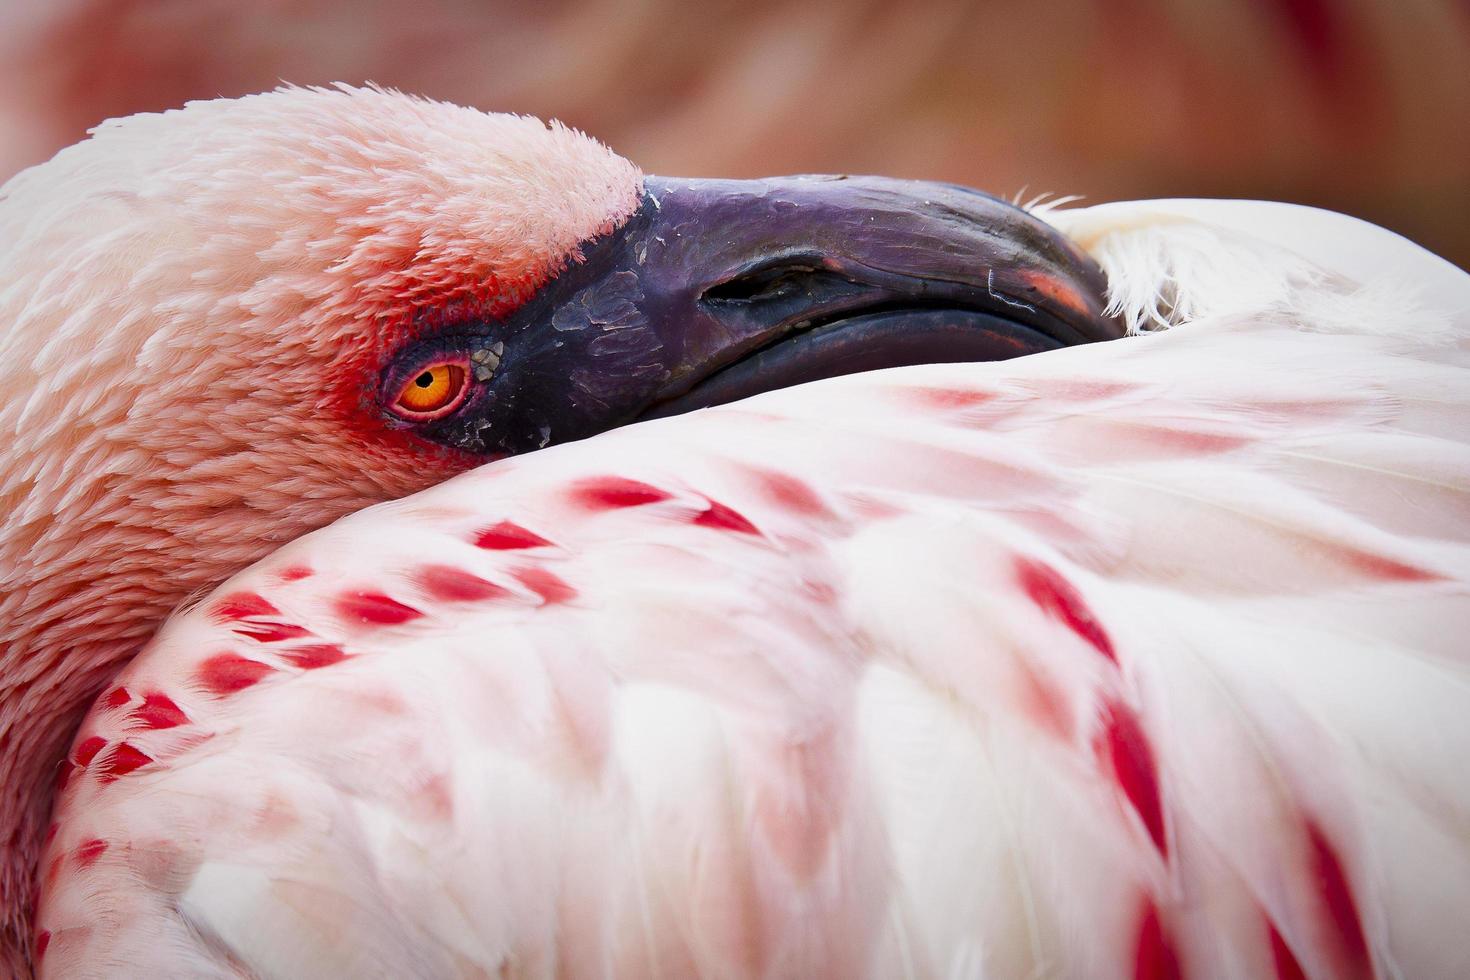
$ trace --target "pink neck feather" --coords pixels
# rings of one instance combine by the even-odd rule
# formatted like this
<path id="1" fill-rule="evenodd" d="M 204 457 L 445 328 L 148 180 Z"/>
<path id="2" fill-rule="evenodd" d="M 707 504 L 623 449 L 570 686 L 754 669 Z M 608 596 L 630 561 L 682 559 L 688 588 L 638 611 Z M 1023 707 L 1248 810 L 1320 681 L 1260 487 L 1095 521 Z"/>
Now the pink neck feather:
<path id="1" fill-rule="evenodd" d="M 301 534 L 375 502 L 410 494 L 465 468 L 472 461 L 372 426 L 377 416 L 361 407 L 383 351 L 392 350 L 420 312 L 474 305 L 485 316 L 515 305 L 577 254 L 578 244 L 612 230 L 637 206 L 642 189 L 638 169 L 578 132 L 524 117 L 498 116 L 370 89 L 288 90 L 108 123 L 92 138 L 6 184 L 0 213 L 0 625 L 0 976 L 26 976 L 34 862 L 49 819 L 57 769 L 81 714 L 111 676 L 141 648 L 171 609 Z"/>
<path id="2" fill-rule="evenodd" d="M 80 474 L 50 484 L 0 472 L 0 500 L 12 506 L 0 529 L 0 842 L 0 976 L 26 976 L 35 863 L 46 829 L 61 762 L 81 717 L 103 687 L 144 645 L 171 610 L 296 537 L 357 509 L 412 491 L 463 466 L 444 461 L 414 474 L 414 485 L 373 479 L 335 488 L 335 495 L 303 498 L 287 489 L 289 469 L 275 471 L 266 461 L 290 458 L 286 451 L 266 445 L 263 455 L 243 454 L 229 469 L 216 457 L 219 484 L 203 494 L 197 472 L 161 473 L 157 467 L 103 477 Z M 106 492 L 70 492 L 78 483 L 107 483 Z M 300 474 L 305 463 L 293 459 L 288 465 Z M 93 473 L 108 468 L 94 458 Z"/>
<path id="3" fill-rule="evenodd" d="M 103 685 L 140 649 L 169 610 L 195 591 L 208 586 L 275 545 L 270 540 L 251 535 L 252 544 L 194 553 L 171 533 L 148 525 L 128 527 L 119 519 L 97 522 L 74 534 L 58 519 L 28 534 L 13 523 L 0 537 L 0 577 L 6 586 L 0 608 L 0 784 L 0 975 L 25 976 L 35 861 L 49 815 L 59 765 L 79 719 Z"/>

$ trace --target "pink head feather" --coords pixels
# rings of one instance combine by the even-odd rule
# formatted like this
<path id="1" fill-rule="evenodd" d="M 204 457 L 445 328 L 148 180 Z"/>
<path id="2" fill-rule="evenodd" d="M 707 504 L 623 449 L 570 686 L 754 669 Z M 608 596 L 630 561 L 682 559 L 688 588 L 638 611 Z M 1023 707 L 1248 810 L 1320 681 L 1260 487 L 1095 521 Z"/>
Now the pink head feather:
<path id="1" fill-rule="evenodd" d="M 614 229 L 636 207 L 642 180 L 636 168 L 577 131 L 525 117 L 493 115 L 380 90 L 343 87 L 336 90 L 289 88 L 240 100 L 193 103 L 183 110 L 105 122 L 91 139 L 14 178 L 0 190 L 0 422 L 8 447 L 0 461 L 0 787 L 0 964 L 21 972 L 32 866 L 51 795 L 49 781 L 81 709 L 175 605 L 293 537 L 373 502 L 415 492 L 473 461 L 384 424 L 372 395 L 384 355 L 438 316 L 504 314 L 578 256 L 579 243 Z"/>

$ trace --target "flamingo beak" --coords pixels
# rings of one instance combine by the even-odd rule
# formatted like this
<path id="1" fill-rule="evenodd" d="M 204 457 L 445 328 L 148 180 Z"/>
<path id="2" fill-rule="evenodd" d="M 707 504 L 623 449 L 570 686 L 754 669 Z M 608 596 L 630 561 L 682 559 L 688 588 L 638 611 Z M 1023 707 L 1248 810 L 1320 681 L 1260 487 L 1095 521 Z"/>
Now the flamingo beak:
<path id="1" fill-rule="evenodd" d="M 884 179 L 809 176 L 749 181 L 646 178 L 641 206 L 615 233 L 584 246 L 582 263 L 573 264 L 494 331 L 504 346 L 494 380 L 440 438 L 476 452 L 513 453 L 584 436 L 641 418 L 672 415 L 826 377 L 918 363 L 998 360 L 1122 336 L 1122 326 L 1104 315 L 1106 282 L 1101 271 L 1087 256 L 1041 220 L 998 199 L 954 185 Z"/>

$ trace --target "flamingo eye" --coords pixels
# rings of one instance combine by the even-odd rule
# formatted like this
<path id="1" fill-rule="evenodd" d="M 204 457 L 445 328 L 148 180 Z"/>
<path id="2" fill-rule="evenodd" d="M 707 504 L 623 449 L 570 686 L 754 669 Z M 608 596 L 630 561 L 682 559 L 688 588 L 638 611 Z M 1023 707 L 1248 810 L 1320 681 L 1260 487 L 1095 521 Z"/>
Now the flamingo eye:
<path id="1" fill-rule="evenodd" d="M 467 364 L 459 361 L 446 361 L 427 365 L 410 377 L 403 385 L 393 403 L 394 410 L 403 418 L 413 421 L 428 421 L 443 417 L 453 411 L 463 400 L 468 388 Z"/>

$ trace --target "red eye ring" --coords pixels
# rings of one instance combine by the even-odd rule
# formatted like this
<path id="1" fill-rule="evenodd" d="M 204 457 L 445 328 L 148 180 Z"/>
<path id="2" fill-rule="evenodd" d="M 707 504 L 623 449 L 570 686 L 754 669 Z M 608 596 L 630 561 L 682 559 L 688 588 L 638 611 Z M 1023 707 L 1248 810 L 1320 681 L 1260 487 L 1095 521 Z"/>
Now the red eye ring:
<path id="1" fill-rule="evenodd" d="M 390 405 L 391 410 L 401 418 L 414 422 L 427 422 L 447 416 L 461 405 L 468 393 L 470 376 L 469 362 L 463 359 L 437 361 L 426 364 L 409 377 L 402 385 Z"/>

